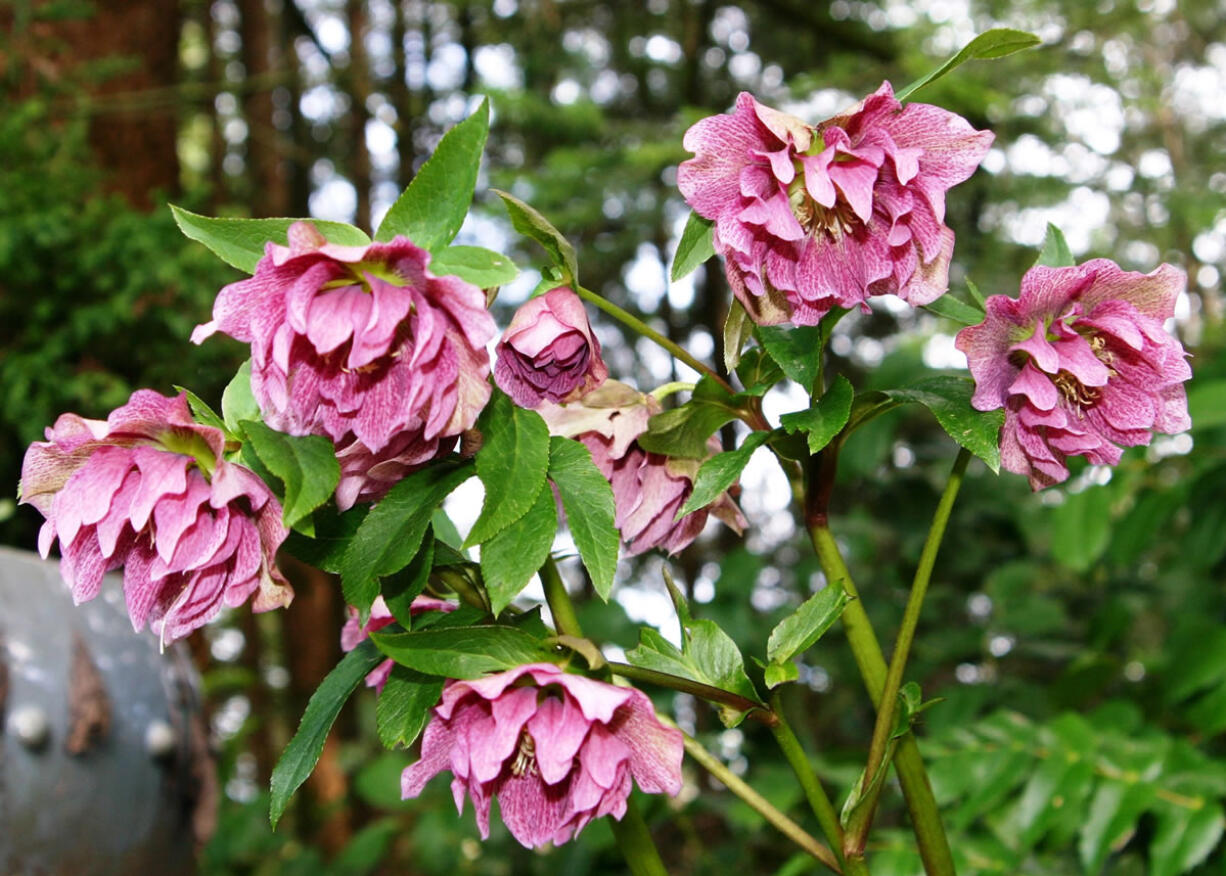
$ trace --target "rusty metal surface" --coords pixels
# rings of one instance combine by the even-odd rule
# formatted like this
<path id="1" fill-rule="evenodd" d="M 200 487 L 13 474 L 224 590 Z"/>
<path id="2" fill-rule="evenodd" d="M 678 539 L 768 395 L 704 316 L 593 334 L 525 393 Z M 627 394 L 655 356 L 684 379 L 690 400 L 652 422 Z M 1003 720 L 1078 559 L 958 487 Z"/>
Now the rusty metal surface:
<path id="1" fill-rule="evenodd" d="M 54 876 L 131 876 L 144 873 L 171 876 L 194 873 L 193 855 L 199 832 L 210 824 L 216 792 L 202 734 L 196 681 L 185 650 L 171 647 L 162 655 L 156 636 L 134 633 L 124 608 L 121 580 L 109 574 L 97 599 L 75 608 L 54 564 L 29 553 L 0 549 L 0 779 L 0 873 Z"/>

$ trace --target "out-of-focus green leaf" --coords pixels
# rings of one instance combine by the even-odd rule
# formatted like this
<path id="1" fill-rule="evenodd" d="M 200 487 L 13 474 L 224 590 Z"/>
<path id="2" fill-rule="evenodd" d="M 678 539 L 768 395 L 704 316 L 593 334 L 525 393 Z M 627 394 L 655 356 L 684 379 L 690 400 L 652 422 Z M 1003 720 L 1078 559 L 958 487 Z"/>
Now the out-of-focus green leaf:
<path id="1" fill-rule="evenodd" d="M 1225 821 L 1222 803 L 1201 801 L 1202 806 L 1194 809 L 1172 806 L 1165 807 L 1158 816 L 1156 833 L 1150 847 L 1150 876 L 1177 876 L 1190 870 L 1205 860 L 1222 838 Z"/>

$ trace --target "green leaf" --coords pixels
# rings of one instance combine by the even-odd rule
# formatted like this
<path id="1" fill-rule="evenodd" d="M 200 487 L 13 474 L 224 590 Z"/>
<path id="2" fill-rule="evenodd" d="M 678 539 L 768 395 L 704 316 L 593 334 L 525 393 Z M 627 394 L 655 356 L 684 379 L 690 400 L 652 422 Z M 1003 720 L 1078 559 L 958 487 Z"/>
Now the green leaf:
<path id="1" fill-rule="evenodd" d="M 297 730 L 282 754 L 271 776 L 270 822 L 275 827 L 293 794 L 309 776 L 318 760 L 331 727 L 345 702 L 365 676 L 381 661 L 382 657 L 370 642 L 362 642 L 353 651 L 349 652 L 327 676 L 310 698 Z"/>
<path id="2" fill-rule="evenodd" d="M 1196 809 L 1189 809 L 1173 806 L 1166 807 L 1158 816 L 1156 833 L 1150 847 L 1150 876 L 1178 876 L 1203 862 L 1218 844 L 1223 834 L 1224 814 L 1221 803 L 1211 802 Z"/>
<path id="3" fill-rule="evenodd" d="M 845 376 L 839 375 L 834 383 L 816 403 L 806 410 L 783 415 L 780 419 L 781 425 L 789 433 L 804 432 L 807 436 L 809 451 L 814 454 L 826 446 L 848 422 L 855 391 Z"/>
<path id="4" fill-rule="evenodd" d="M 733 640 L 711 620 L 693 620 L 683 617 L 684 650 L 679 650 L 655 630 L 648 627 L 641 627 L 639 645 L 627 653 L 625 658 L 633 665 L 689 679 L 735 693 L 755 702 L 760 702 L 756 692 L 744 669 L 743 657 Z M 744 717 L 744 713 L 727 706 L 720 706 L 721 719 L 727 727 L 737 726 Z"/>
<path id="5" fill-rule="evenodd" d="M 823 330 L 821 326 L 782 327 L 774 326 L 758 326 L 756 330 L 758 340 L 787 376 L 808 391 L 812 390 L 819 368 L 823 343 Z"/>
<path id="6" fill-rule="evenodd" d="M 480 566 L 491 606 L 491 612 L 496 616 L 516 597 L 548 557 L 557 529 L 556 506 L 552 489 L 542 488 L 537 491 L 536 500 L 529 510 L 514 522 L 483 542 L 480 553 Z"/>
<path id="7" fill-rule="evenodd" d="M 942 317 L 963 325 L 977 325 L 983 321 L 985 316 L 984 310 L 955 298 L 951 293 L 946 293 L 932 302 L 923 306 L 925 310 Z"/>
<path id="8" fill-rule="evenodd" d="M 795 662 L 790 660 L 779 663 L 773 662 L 767 665 L 764 671 L 764 682 L 768 689 L 773 689 L 783 684 L 797 681 L 799 677 L 799 668 Z"/>
<path id="9" fill-rule="evenodd" d="M 835 581 L 816 593 L 780 622 L 770 633 L 767 648 L 768 659 L 773 663 L 788 661 L 812 647 L 841 615 L 850 598 L 845 591 L 842 581 Z"/>
<path id="10" fill-rule="evenodd" d="M 334 506 L 325 506 L 317 509 L 312 516 L 313 535 L 307 536 L 297 531 L 291 531 L 284 547 L 294 556 L 306 563 L 324 571 L 340 575 L 344 556 L 350 542 L 370 510 L 369 506 L 355 506 L 343 513 L 338 513 Z"/>
<path id="11" fill-rule="evenodd" d="M 286 526 L 291 529 L 331 498 L 340 478 L 340 468 L 331 441 L 321 436 L 292 436 L 273 430 L 259 421 L 242 421 L 241 426 L 244 434 L 264 466 L 284 484 L 283 518 Z"/>
<path id="12" fill-rule="evenodd" d="M 1035 264 L 1052 267 L 1070 267 L 1076 264 L 1074 257 L 1061 230 L 1052 223 L 1048 223 L 1044 243 Z"/>
<path id="13" fill-rule="evenodd" d="M 977 36 L 955 55 L 938 68 L 904 88 L 895 95 L 900 102 L 905 100 L 913 93 L 939 79 L 967 61 L 975 59 L 992 59 L 1004 57 L 1042 44 L 1040 38 L 1030 33 L 1006 28 L 995 28 Z"/>
<path id="14" fill-rule="evenodd" d="M 342 587 L 346 601 L 355 606 L 365 615 L 378 592 L 378 577 L 395 573 L 409 564 L 416 555 L 436 507 L 457 487 L 473 475 L 473 463 L 467 461 L 438 463 L 413 473 L 392 488 L 364 519 L 347 547 L 341 567 Z"/>
<path id="15" fill-rule="evenodd" d="M 781 368 L 762 348 L 754 347 L 747 351 L 736 366 L 736 374 L 745 387 L 745 394 L 760 397 L 776 385 L 784 376 Z"/>
<path id="16" fill-rule="evenodd" d="M 346 223 L 315 219 L 275 218 L 262 219 L 216 218 L 195 214 L 171 204 L 170 208 L 177 224 L 184 235 L 203 244 L 225 262 L 248 273 L 254 273 L 258 261 L 264 256 L 266 243 L 270 241 L 284 246 L 288 244 L 287 231 L 292 224 L 301 221 L 310 222 L 329 242 L 343 245 L 366 246 L 372 241 L 363 231 Z"/>
<path id="17" fill-rule="evenodd" d="M 222 417 L 229 432 L 236 435 L 241 434 L 240 422 L 260 420 L 260 411 L 251 387 L 251 364 L 249 358 L 240 367 L 223 392 L 222 399 Z"/>
<path id="18" fill-rule="evenodd" d="M 420 673 L 407 667 L 397 664 L 393 668 L 376 702 L 377 731 L 382 744 L 389 749 L 412 745 L 429 720 L 431 710 L 439 701 L 445 679 Z"/>
<path id="19" fill-rule="evenodd" d="M 975 283 L 966 277 L 965 281 L 968 291 L 971 297 L 971 304 L 976 307 L 981 311 L 986 311 L 986 302 L 984 297 Z"/>
<path id="20" fill-rule="evenodd" d="M 518 628 L 499 625 L 485 625 L 440 629 L 436 627 L 419 631 L 393 633 L 373 632 L 371 638 L 382 652 L 400 664 L 427 675 L 458 679 L 474 679 L 486 674 L 513 668 L 522 664 L 551 660 L 554 654 L 542 642 Z"/>
<path id="21" fill-rule="evenodd" d="M 489 131 L 489 100 L 484 98 L 472 115 L 455 126 L 444 135 L 430 159 L 417 171 L 409 185 L 392 206 L 382 221 L 375 235 L 377 241 L 389 241 L 397 235 L 404 235 L 418 246 L 433 252 L 445 247 L 457 234 L 472 203 L 482 154 Z"/>
<path id="22" fill-rule="evenodd" d="M 676 520 L 713 502 L 737 480 L 755 450 L 768 440 L 772 433 L 756 430 L 747 436 L 741 446 L 731 451 L 719 453 L 703 462 L 696 475 L 691 495 L 675 516 Z"/>
<path id="23" fill-rule="evenodd" d="M 181 386 L 174 385 L 175 390 L 185 395 L 194 419 L 200 424 L 220 429 L 224 432 L 229 432 L 224 421 L 211 407 L 192 391 Z"/>
<path id="24" fill-rule="evenodd" d="M 723 328 L 723 359 L 726 370 L 731 373 L 737 368 L 741 358 L 741 352 L 748 339 L 752 336 L 754 325 L 744 307 L 737 299 L 733 298 Z"/>
<path id="25" fill-rule="evenodd" d="M 1081 828 L 1078 849 L 1083 868 L 1089 873 L 1098 873 L 1112 850 L 1121 848 L 1135 830 L 1139 818 L 1153 801 L 1155 788 L 1152 784 L 1140 782 L 1130 783 L 1108 779 L 1098 787 Z"/>
<path id="26" fill-rule="evenodd" d="M 908 388 L 891 390 L 866 395 L 866 399 L 870 396 L 884 396 L 887 400 L 886 407 L 904 403 L 918 403 L 929 409 L 942 427 L 956 442 L 984 461 L 993 472 L 1000 472 L 999 433 L 1004 421 L 1003 410 L 979 412 L 970 405 L 975 383 L 969 378 L 950 376 L 935 376 L 919 382 Z"/>
<path id="27" fill-rule="evenodd" d="M 558 285 L 577 283 L 577 261 L 574 248 L 558 230 L 542 215 L 532 207 L 510 194 L 497 189 L 490 189 L 502 199 L 507 209 L 514 229 L 521 234 L 538 242 L 547 252 L 553 265 L 563 272 Z"/>
<path id="28" fill-rule="evenodd" d="M 700 265 L 715 255 L 713 243 L 713 220 L 705 218 L 691 211 L 676 250 L 670 274 L 671 281 L 676 282 L 688 275 Z"/>
<path id="29" fill-rule="evenodd" d="M 550 449 L 550 439 L 548 427 L 538 413 L 516 406 L 507 395 L 495 389 L 489 402 L 481 414 L 477 426 L 483 437 L 483 445 L 476 455 L 476 470 L 486 490 L 481 513 L 468 535 L 466 546 L 484 542 L 522 517 L 534 503 L 545 485 Z"/>
<path id="30" fill-rule="evenodd" d="M 1187 390 L 1188 412 L 1192 422 L 1192 430 L 1198 431 L 1226 424 L 1226 380 L 1193 381 Z"/>
<path id="31" fill-rule="evenodd" d="M 435 541 L 431 530 L 428 526 L 422 540 L 422 545 L 416 556 L 403 570 L 384 579 L 381 589 L 386 605 L 396 619 L 406 629 L 412 627 L 412 601 L 424 591 L 434 565 Z"/>
<path id="32" fill-rule="evenodd" d="M 558 491 L 570 531 L 595 590 L 602 600 L 607 601 L 612 588 L 618 557 L 620 537 L 615 525 L 615 506 L 611 485 L 596 466 L 587 447 L 575 440 L 555 436 L 550 439 L 549 476 Z"/>
<path id="33" fill-rule="evenodd" d="M 451 246 L 442 249 L 431 258 L 429 269 L 435 276 L 454 275 L 485 290 L 510 283 L 518 276 L 518 269 L 509 257 L 485 248 L 470 246 Z"/>
<path id="34" fill-rule="evenodd" d="M 1113 495 L 1111 491 L 1103 487 L 1090 487 L 1078 493 L 1066 494 L 1064 503 L 1050 510 L 1052 555 L 1061 563 L 1077 572 L 1088 572 L 1107 548 L 1111 538 L 1112 524 L 1110 511 Z"/>
<path id="35" fill-rule="evenodd" d="M 741 414 L 739 404 L 744 401 L 744 395 L 733 396 L 705 375 L 699 381 L 689 401 L 678 407 L 655 415 L 649 419 L 648 429 L 638 437 L 639 446 L 648 451 L 684 458 L 705 459 L 710 452 L 706 441 L 715 431 Z"/>

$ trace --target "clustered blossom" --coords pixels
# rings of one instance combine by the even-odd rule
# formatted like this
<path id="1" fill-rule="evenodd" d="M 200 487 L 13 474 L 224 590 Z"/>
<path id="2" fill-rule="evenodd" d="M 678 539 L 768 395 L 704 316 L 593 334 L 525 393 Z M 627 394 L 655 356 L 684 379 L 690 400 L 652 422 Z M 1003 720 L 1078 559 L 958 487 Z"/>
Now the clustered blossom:
<path id="1" fill-rule="evenodd" d="M 223 458 L 225 435 L 218 429 L 193 422 L 184 394 L 171 399 L 151 390 L 140 390 L 102 422 L 64 413 L 47 432 L 48 441 L 33 443 L 25 455 L 22 472 L 22 501 L 35 506 L 46 519 L 39 536 L 39 550 L 45 558 L 58 537 L 61 551 L 61 572 L 77 604 L 96 597 L 105 572 L 124 566 L 124 594 L 134 629 L 148 625 L 166 641 L 178 639 L 212 619 L 223 606 L 235 607 L 250 599 L 256 612 L 288 605 L 292 591 L 274 564 L 274 554 L 287 535 L 279 503 L 255 473 Z"/>
<path id="2" fill-rule="evenodd" d="M 496 348 L 495 381 L 521 407 L 535 408 L 545 401 L 560 403 L 572 401 L 600 385 L 609 375 L 601 356 L 600 345 L 592 330 L 581 300 L 570 288 L 558 287 L 530 300 L 519 308 Z"/>
<path id="3" fill-rule="evenodd" d="M 1167 264 L 1148 275 L 1123 270 L 1109 260 L 1097 259 L 1072 268 L 1034 267 L 1022 279 L 1019 299 L 999 295 L 987 298 L 985 322 L 959 331 L 956 344 L 965 354 L 977 385 L 972 404 L 979 410 L 1005 409 L 1001 441 L 1002 467 L 1027 477 L 1035 491 L 1068 478 L 1067 456 L 1083 456 L 1093 464 L 1118 464 L 1124 447 L 1149 444 L 1152 432 L 1175 433 L 1190 428 L 1184 382 L 1192 375 L 1181 344 L 1163 328 L 1186 281 L 1183 272 Z"/>
<path id="4" fill-rule="evenodd" d="M 371 634 L 391 624 L 396 620 L 382 596 L 377 596 L 373 602 L 367 623 L 363 625 L 360 621 L 360 614 L 357 608 L 349 606 L 347 619 L 341 631 L 341 646 L 343 651 L 350 652 Z M 457 605 L 446 600 L 421 595 L 413 599 L 410 605 L 410 614 L 414 617 L 426 611 L 451 612 Z M 382 662 L 367 674 L 365 681 L 366 686 L 375 688 L 380 694 L 394 666 L 394 660 L 388 659 Z"/>
<path id="5" fill-rule="evenodd" d="M 615 380 L 607 380 L 603 386 L 570 405 L 543 405 L 539 410 L 553 434 L 578 439 L 588 448 L 597 467 L 612 485 L 615 504 L 615 521 L 628 555 L 633 556 L 658 546 L 673 554 L 690 544 L 702 530 L 711 513 L 739 534 L 748 523 L 726 491 L 711 504 L 686 515 L 679 520 L 674 519 L 691 494 L 701 460 L 675 458 L 644 450 L 636 440 L 647 428 L 650 417 L 660 410 L 657 400 Z M 718 439 L 710 441 L 711 452 L 719 452 Z"/>
<path id="6" fill-rule="evenodd" d="M 332 245 L 308 222 L 297 222 L 288 229 L 289 247 L 268 243 L 253 277 L 222 288 L 214 305 L 213 320 L 196 328 L 191 339 L 198 343 L 218 330 L 252 345 L 252 388 L 267 424 L 291 435 L 321 434 L 330 437 L 341 452 L 344 479 L 337 496 L 340 507 L 381 496 L 399 476 L 450 449 L 459 433 L 471 427 L 489 397 L 489 358 L 484 346 L 497 332 L 480 289 L 454 276 L 436 277 L 428 270 L 430 255 L 404 237 L 365 246 Z"/>
<path id="7" fill-rule="evenodd" d="M 970 177 L 988 150 L 994 134 L 973 129 L 962 117 L 928 104 L 899 105 L 888 82 L 850 111 L 814 126 L 759 103 L 748 93 L 739 94 L 734 113 L 702 119 L 687 131 L 682 145 L 696 156 L 680 165 L 677 183 L 688 204 L 700 215 L 714 221 L 714 246 L 724 258 L 728 283 L 753 320 L 761 324 L 815 325 L 831 308 L 864 305 L 867 296 L 892 293 L 915 305 L 930 303 L 946 291 L 954 234 L 944 223 L 946 190 Z"/>
<path id="8" fill-rule="evenodd" d="M 565 843 L 593 819 L 608 815 L 621 819 L 634 780 L 643 792 L 676 795 L 681 787 L 682 733 L 660 723 L 648 698 L 639 691 L 565 673 L 556 665 L 538 662 L 471 681 L 450 681 L 423 736 L 420 760 L 403 770 L 402 798 L 417 797 L 431 778 L 447 769 L 453 773 L 451 787 L 458 811 L 462 813 L 466 794 L 472 799 L 482 837 L 488 838 L 491 800 L 497 797 L 502 819 L 514 837 L 526 847 Z"/>

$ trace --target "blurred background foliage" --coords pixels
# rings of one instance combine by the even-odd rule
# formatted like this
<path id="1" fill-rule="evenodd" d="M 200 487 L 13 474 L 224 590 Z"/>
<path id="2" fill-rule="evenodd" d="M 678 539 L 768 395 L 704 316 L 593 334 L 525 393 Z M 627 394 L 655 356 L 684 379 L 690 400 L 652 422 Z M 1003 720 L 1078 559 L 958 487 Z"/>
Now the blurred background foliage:
<path id="1" fill-rule="evenodd" d="M 1078 259 L 1106 256 L 1136 271 L 1173 261 L 1190 274 L 1176 328 L 1193 354 L 1192 431 L 1128 453 L 1117 470 L 1079 469 L 1065 486 L 1032 496 L 1023 480 L 972 467 L 949 529 L 909 673 L 942 702 L 925 713 L 921 736 L 964 873 L 1220 873 L 1226 769 L 1226 564 L 1226 373 L 1221 272 L 1226 268 L 1225 169 L 1226 3 L 1203 0 L 914 0 L 765 0 L 735 4 L 703 0 L 497 0 L 456 4 L 421 0 L 8 0 L 0 16 L 0 467 L 13 484 L 25 446 L 63 410 L 101 417 L 139 386 L 187 385 L 213 402 L 244 354 L 237 342 L 190 346 L 186 337 L 233 272 L 178 235 L 164 204 L 233 216 L 308 215 L 375 224 L 445 131 L 487 93 L 495 110 L 484 181 L 529 200 L 577 244 L 583 283 L 649 318 L 698 355 L 717 362 L 728 290 L 715 264 L 670 287 L 666 271 L 686 213 L 674 186 L 683 130 L 698 117 L 727 109 L 740 89 L 817 122 L 888 80 L 905 85 L 991 25 L 1030 29 L 1045 40 L 1041 50 L 964 68 L 919 95 L 997 133 L 982 171 L 950 194 L 948 222 L 959 235 L 951 286 L 958 293 L 969 276 L 986 293 L 1013 294 L 1050 221 L 1062 226 Z M 296 569 L 298 599 L 288 612 L 254 618 L 242 613 L 196 637 L 226 798 L 201 871 L 219 874 L 577 874 L 622 871 L 608 828 L 594 824 L 574 843 L 538 854 L 519 849 L 499 826 L 483 845 L 469 815 L 457 820 L 443 782 L 411 807 L 398 801 L 398 772 L 414 755 L 378 749 L 369 691 L 351 703 L 297 807 L 276 834 L 267 829 L 266 776 L 314 687 L 336 661 L 343 604 L 327 577 Z M 921 411 L 898 410 L 863 429 L 844 451 L 833 520 L 880 636 L 890 641 L 954 446 Z M 790 488 L 762 453 L 746 472 L 742 502 L 753 526 L 744 543 L 716 530 L 671 562 L 701 615 L 718 621 L 750 655 L 761 655 L 770 627 L 823 580 L 789 512 Z M 689 766 L 684 810 L 665 800 L 643 800 L 671 870 L 680 873 L 799 873 L 812 871 L 746 807 Z M 823 775 L 841 796 L 856 778 L 872 717 L 844 643 L 833 633 L 808 654 L 786 700 Z M 830 347 L 835 366 L 859 387 L 905 385 L 923 368 L 959 368 L 952 324 L 884 302 L 843 322 Z M 767 734 L 751 724 L 725 731 L 707 706 L 669 695 L 657 701 L 779 805 L 804 822 L 803 801 Z M 624 566 L 618 601 L 580 606 L 585 627 L 612 648 L 632 648 L 640 621 L 675 630 L 656 558 Z M 483 188 L 459 240 L 510 251 L 526 272 L 496 303 L 501 323 L 534 286 L 541 255 L 513 240 L 501 210 Z M 613 373 L 647 388 L 686 375 L 648 345 L 603 322 L 597 326 Z M 870 859 L 878 875 L 917 873 L 898 793 L 885 797 Z M 0 540 L 32 547 L 38 515 L 0 498 Z M 774 416 L 805 402 L 787 386 L 766 399 Z"/>

